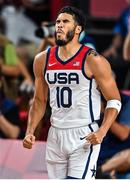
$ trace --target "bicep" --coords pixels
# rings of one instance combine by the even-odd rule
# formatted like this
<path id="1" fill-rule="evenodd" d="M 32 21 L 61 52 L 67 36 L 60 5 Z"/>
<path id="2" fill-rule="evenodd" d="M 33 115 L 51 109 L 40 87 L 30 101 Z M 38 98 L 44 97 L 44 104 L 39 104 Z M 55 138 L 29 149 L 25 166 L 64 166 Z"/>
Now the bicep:
<path id="1" fill-rule="evenodd" d="M 112 73 L 110 65 L 104 57 L 100 56 L 97 57 L 93 59 L 93 64 L 91 61 L 91 64 L 90 64 L 93 75 L 103 95 L 106 100 L 115 99 L 121 100 L 120 99 L 120 97 L 118 89 L 114 78 Z"/>
<path id="2" fill-rule="evenodd" d="M 113 99 L 120 99 L 120 98 L 117 86 L 112 74 L 112 72 L 110 72 L 109 68 L 106 68 L 105 71 L 101 72 L 99 72 L 99 73 L 95 78 L 99 86 L 102 93 L 106 100 Z"/>

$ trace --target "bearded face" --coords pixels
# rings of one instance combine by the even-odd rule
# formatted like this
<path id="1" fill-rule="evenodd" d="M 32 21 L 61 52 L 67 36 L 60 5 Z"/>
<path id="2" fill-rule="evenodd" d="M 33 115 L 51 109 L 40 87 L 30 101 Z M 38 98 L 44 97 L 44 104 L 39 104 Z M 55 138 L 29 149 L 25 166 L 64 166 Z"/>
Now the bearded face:
<path id="1" fill-rule="evenodd" d="M 56 44 L 59 46 L 63 46 L 67 44 L 71 41 L 72 41 L 75 35 L 76 33 L 77 35 L 77 23 L 75 21 L 74 17 L 72 15 L 65 13 L 61 13 L 57 18 L 55 26 L 55 36 Z"/>
<path id="2" fill-rule="evenodd" d="M 57 45 L 59 46 L 63 46 L 67 44 L 74 38 L 75 32 L 75 28 L 72 29 L 74 30 L 68 30 L 68 31 L 64 37 L 65 38 L 59 37 L 57 33 L 55 33 L 55 40 Z"/>

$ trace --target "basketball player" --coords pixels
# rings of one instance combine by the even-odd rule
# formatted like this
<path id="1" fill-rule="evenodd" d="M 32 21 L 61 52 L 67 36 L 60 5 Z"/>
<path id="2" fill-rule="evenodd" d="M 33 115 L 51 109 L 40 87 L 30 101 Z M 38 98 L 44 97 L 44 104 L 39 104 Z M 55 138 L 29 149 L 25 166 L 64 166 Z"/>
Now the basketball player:
<path id="1" fill-rule="evenodd" d="M 96 164 L 99 153 L 101 143 L 108 130 L 119 112 L 121 107 L 120 96 L 115 82 L 113 78 L 110 66 L 104 57 L 101 56 L 93 50 L 79 43 L 78 40 L 80 34 L 84 29 L 85 25 L 85 21 L 84 17 L 80 11 L 72 7 L 64 7 L 59 12 L 56 20 L 55 29 L 56 42 L 57 46 L 51 48 L 46 52 L 42 52 L 36 56 L 34 63 L 35 85 L 35 92 L 32 106 L 29 113 L 29 118 L 26 135 L 23 141 L 23 146 L 30 149 L 35 141 L 34 132 L 45 111 L 47 99 L 48 89 L 49 87 L 50 95 L 50 104 L 52 109 L 51 122 L 51 127 L 48 135 L 46 151 L 46 158 L 48 174 L 49 178 L 57 179 L 67 178 L 94 179 L 96 168 Z M 98 123 L 100 116 L 101 103 L 100 90 L 107 101 L 107 104 L 103 121 L 99 129 Z"/>

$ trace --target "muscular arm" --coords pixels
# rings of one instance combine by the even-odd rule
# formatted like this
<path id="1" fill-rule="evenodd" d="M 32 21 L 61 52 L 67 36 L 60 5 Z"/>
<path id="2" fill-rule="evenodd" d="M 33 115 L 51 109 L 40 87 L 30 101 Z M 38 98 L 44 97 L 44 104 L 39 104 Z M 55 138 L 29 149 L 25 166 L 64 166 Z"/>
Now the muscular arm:
<path id="1" fill-rule="evenodd" d="M 46 57 L 45 52 L 43 52 L 37 56 L 36 57 L 34 61 L 34 66 L 35 83 L 35 90 L 33 99 L 31 107 L 30 106 L 29 116 L 27 130 L 26 134 L 33 134 L 39 122 L 42 118 L 45 112 L 47 100 L 48 91 L 48 87 L 45 81 L 43 74 L 43 72 L 45 64 L 45 59 Z"/>
<path id="2" fill-rule="evenodd" d="M 23 146 L 26 148 L 31 149 L 33 144 L 34 144 L 35 140 L 35 138 L 34 133 L 36 128 L 38 124 L 42 118 L 45 112 L 47 100 L 48 91 L 48 87 L 45 81 L 43 73 L 44 71 L 45 66 L 46 52 L 41 52 L 43 53 L 38 54 L 35 59 L 34 62 L 33 69 L 34 67 L 35 83 L 35 90 L 33 99 L 29 112 L 28 123 L 26 133 L 26 135 L 23 141 Z"/>
<path id="3" fill-rule="evenodd" d="M 99 55 L 95 52 L 93 52 L 88 55 L 86 63 L 86 68 L 88 71 L 89 72 L 89 76 L 94 77 L 106 101 L 115 99 L 120 101 L 120 97 L 118 89 L 116 85 L 116 83 L 112 75 L 112 72 L 109 64 L 106 59 L 102 56 Z M 109 129 L 116 118 L 118 113 L 116 109 L 114 108 L 109 108 L 105 110 L 104 116 L 102 124 L 97 133 L 97 137 L 99 136 L 100 138 L 98 139 L 100 139 L 98 143 L 101 143 L 99 142 L 103 140 L 102 139 L 106 134 Z"/>

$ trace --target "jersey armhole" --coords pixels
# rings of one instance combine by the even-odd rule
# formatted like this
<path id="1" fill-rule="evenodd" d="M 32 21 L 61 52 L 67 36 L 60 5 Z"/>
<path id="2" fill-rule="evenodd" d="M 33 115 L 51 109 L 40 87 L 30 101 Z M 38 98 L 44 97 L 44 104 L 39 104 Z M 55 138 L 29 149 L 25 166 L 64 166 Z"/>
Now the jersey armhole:
<path id="1" fill-rule="evenodd" d="M 89 54 L 91 50 L 93 50 L 91 47 L 85 54 L 83 58 L 82 65 L 82 73 L 85 77 L 86 78 L 89 80 L 92 80 L 93 78 L 92 76 L 90 79 L 90 76 L 89 78 L 85 72 L 85 68 L 84 68 L 87 55 Z"/>

